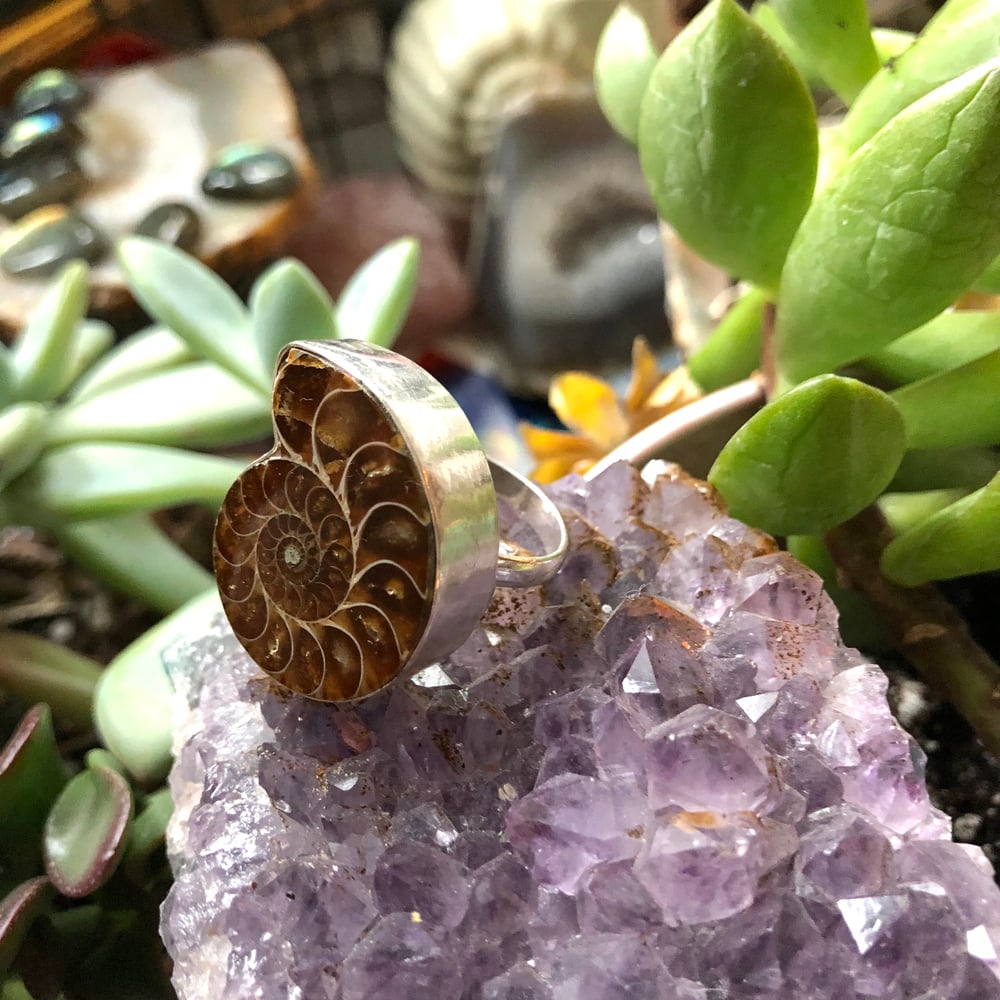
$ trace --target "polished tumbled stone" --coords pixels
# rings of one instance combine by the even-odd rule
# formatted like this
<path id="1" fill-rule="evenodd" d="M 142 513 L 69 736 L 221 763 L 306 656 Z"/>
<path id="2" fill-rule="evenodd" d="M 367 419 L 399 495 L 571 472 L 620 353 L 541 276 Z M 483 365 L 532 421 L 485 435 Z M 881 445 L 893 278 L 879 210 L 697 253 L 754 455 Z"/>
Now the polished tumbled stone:
<path id="1" fill-rule="evenodd" d="M 11 276 L 30 277 L 44 277 L 54 274 L 64 264 L 73 259 L 81 259 L 93 264 L 105 255 L 109 246 L 106 236 L 92 223 L 77 212 L 51 206 L 33 212 L 18 222 L 7 234 L 7 241 L 0 255 L 0 267 Z"/>
<path id="2" fill-rule="evenodd" d="M 201 232 L 201 222 L 199 216 L 191 206 L 180 202 L 170 202 L 155 207 L 140 220 L 134 229 L 137 235 L 153 238 L 176 246 L 185 251 L 191 251 L 198 242 Z"/>
<path id="3" fill-rule="evenodd" d="M 86 103 L 89 96 L 88 91 L 76 76 L 63 70 L 53 68 L 40 71 L 32 76 L 17 88 L 13 103 L 15 113 L 20 117 L 47 111 L 56 111 L 67 117 L 74 116 Z"/>
<path id="4" fill-rule="evenodd" d="M 278 150 L 251 143 L 241 143 L 226 148 L 218 154 L 203 178 L 202 189 L 205 194 L 219 199 L 241 201 L 267 200 L 286 197 L 295 192 L 299 182 L 294 165 L 286 155 Z"/>
<path id="5" fill-rule="evenodd" d="M 182 1000 L 295 996 L 321 1000 L 673 1000 L 994 1000 L 999 997 L 1000 894 L 981 850 L 950 842 L 950 823 L 927 798 L 921 753 L 888 712 L 885 675 L 838 639 L 835 611 L 816 577 L 762 535 L 725 516 L 710 489 L 659 463 L 646 470 L 651 487 L 627 466 L 614 466 L 591 485 L 573 477 L 551 487 L 574 541 L 560 574 L 543 588 L 499 592 L 478 629 L 450 657 L 372 700 L 340 709 L 280 693 L 263 679 L 219 618 L 205 636 L 170 650 L 164 660 L 179 692 L 170 852 L 177 880 L 163 909 L 162 928 Z"/>
<path id="6" fill-rule="evenodd" d="M 0 172 L 0 215 L 12 221 L 19 219 L 31 212 L 49 205 L 68 203 L 77 197 L 85 187 L 86 177 L 72 156 L 62 152 L 55 152 L 36 158 L 30 158 Z"/>
<path id="7" fill-rule="evenodd" d="M 0 160 L 10 164 L 22 162 L 28 158 L 56 151 L 68 151 L 79 145 L 82 140 L 82 135 L 76 126 L 56 112 L 46 111 L 26 116 L 12 123 L 0 141 Z"/>

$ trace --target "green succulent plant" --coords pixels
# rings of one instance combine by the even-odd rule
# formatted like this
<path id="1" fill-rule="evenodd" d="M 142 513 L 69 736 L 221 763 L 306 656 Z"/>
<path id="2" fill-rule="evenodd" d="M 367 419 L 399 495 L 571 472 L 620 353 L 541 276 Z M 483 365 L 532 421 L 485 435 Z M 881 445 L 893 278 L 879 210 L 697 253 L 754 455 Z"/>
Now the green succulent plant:
<path id="1" fill-rule="evenodd" d="M 831 542 L 875 503 L 895 531 L 873 572 L 892 586 L 910 587 L 1000 567 L 1000 310 L 960 311 L 952 307 L 969 290 L 1000 293 L 1000 3 L 995 0 L 948 0 L 918 37 L 872 30 L 864 0 L 767 0 L 745 13 L 734 0 L 713 0 L 660 54 L 656 51 L 643 19 L 625 2 L 607 24 L 594 73 L 599 99 L 611 124 L 634 144 L 658 212 L 689 248 L 742 281 L 743 295 L 712 334 L 688 359 L 690 374 L 708 392 L 763 370 L 770 399 L 725 445 L 708 475 L 736 516 L 781 537 L 818 568 L 832 569 L 820 539 Z M 949 693 L 994 748 L 1000 746 L 1000 722 L 984 719 L 979 697 L 1000 675 L 987 661 L 949 681 Z M 837 94 L 847 110 L 837 123 L 820 129 L 810 85 Z"/>
<path id="2" fill-rule="evenodd" d="M 88 269 L 71 262 L 52 283 L 14 347 L 0 349 L 0 524 L 42 528 L 98 578 L 168 616 L 104 667 L 47 639 L 20 631 L 0 631 L 0 690 L 30 707 L 0 751 L 0 999 L 59 996 L 67 1000 L 128 996 L 153 1000 L 172 996 L 157 933 L 158 906 L 171 879 L 162 844 L 171 807 L 169 791 L 160 787 L 170 763 L 172 694 L 160 657 L 173 638 L 200 627 L 219 605 L 212 575 L 177 546 L 152 518 L 157 511 L 180 504 L 202 504 L 214 510 L 248 461 L 211 452 L 254 443 L 270 435 L 272 370 L 278 352 L 292 339 L 336 339 L 345 333 L 390 347 L 400 330 L 415 289 L 419 247 L 410 239 L 390 244 L 361 267 L 335 305 L 313 275 L 296 260 L 278 261 L 254 283 L 247 306 L 212 271 L 174 247 L 136 237 L 122 242 L 118 254 L 133 293 L 156 323 L 116 346 L 110 326 L 86 319 Z M 95 726 L 103 744 L 80 758 L 61 753 L 56 732 L 91 732 Z"/>

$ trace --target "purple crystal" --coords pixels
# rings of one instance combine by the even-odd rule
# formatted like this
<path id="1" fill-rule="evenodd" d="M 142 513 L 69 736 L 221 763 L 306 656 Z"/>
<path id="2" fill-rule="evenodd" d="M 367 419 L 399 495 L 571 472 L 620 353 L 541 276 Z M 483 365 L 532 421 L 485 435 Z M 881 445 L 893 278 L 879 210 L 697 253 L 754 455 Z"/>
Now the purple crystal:
<path id="1" fill-rule="evenodd" d="M 294 996 L 320 1000 L 801 1000 L 1000 1000 L 1000 895 L 982 851 L 950 842 L 948 820 L 927 799 L 921 754 L 888 712 L 883 673 L 839 641 L 833 608 L 814 574 L 775 549 L 771 540 L 726 516 L 712 490 L 660 462 L 643 472 L 617 465 L 591 484 L 572 476 L 551 488 L 567 517 L 572 549 L 558 577 L 543 588 L 498 592 L 478 629 L 448 658 L 352 709 L 319 704 L 278 692 L 261 677 L 219 619 L 203 638 L 165 656 L 179 693 L 170 849 L 176 880 L 163 910 L 162 927 L 181 1000 Z"/>

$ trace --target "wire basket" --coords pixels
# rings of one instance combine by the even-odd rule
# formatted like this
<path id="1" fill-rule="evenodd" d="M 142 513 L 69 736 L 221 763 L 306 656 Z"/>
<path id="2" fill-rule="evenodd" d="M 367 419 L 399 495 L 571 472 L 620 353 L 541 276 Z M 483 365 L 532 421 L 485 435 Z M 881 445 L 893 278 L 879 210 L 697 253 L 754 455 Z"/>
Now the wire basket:
<path id="1" fill-rule="evenodd" d="M 285 71 L 296 95 L 304 137 L 326 175 L 387 172 L 398 169 L 391 131 L 386 119 L 383 68 L 387 34 L 407 0 L 55 0 L 45 3 L 27 1 L 0 8 L 0 89 L 7 96 L 29 74 L 47 65 L 70 66 L 101 34 L 118 30 L 136 32 L 160 43 L 169 51 L 179 51 L 222 38 L 255 38 L 266 44 Z"/>

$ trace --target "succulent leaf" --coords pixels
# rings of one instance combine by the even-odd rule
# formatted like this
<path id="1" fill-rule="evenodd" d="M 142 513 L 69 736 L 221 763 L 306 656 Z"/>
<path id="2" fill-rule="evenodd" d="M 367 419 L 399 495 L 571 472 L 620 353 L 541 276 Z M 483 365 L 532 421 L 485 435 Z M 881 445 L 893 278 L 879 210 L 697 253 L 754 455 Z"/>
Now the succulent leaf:
<path id="1" fill-rule="evenodd" d="M 269 372 L 273 371 L 277 357 L 283 347 L 291 340 L 318 340 L 335 339 L 338 335 L 334 314 L 334 302 L 312 273 L 297 260 L 285 259 L 274 264 L 255 282 L 250 298 L 254 337 L 261 362 Z"/>
<path id="2" fill-rule="evenodd" d="M 210 579 L 199 594 L 140 637 L 114 658 L 104 672 L 95 693 L 94 719 L 103 743 L 125 766 L 138 781 L 148 784 L 162 780 L 166 775 L 171 762 L 173 689 L 165 671 L 161 654 L 173 641 L 205 629 L 214 616 L 221 613 L 221 603 L 214 582 Z"/>
<path id="3" fill-rule="evenodd" d="M 45 290 L 11 352 L 20 399 L 44 401 L 54 398 L 64 387 L 72 364 L 72 344 L 74 333 L 87 308 L 89 270 L 82 261 L 73 261 L 66 265 L 50 286 Z"/>
<path id="4" fill-rule="evenodd" d="M 1000 14 L 1000 4 L 995 0 L 950 0 L 926 26 L 913 44 L 875 75 L 853 105 L 842 126 L 843 140 L 849 152 L 857 150 L 900 112 L 935 89 L 976 67 L 1000 56 L 1000 33 L 996 29 Z"/>
<path id="5" fill-rule="evenodd" d="M 108 389 L 132 382 L 151 374 L 194 360 L 196 356 L 189 345 L 168 328 L 160 325 L 153 325 L 129 337 L 103 357 L 74 384 L 70 397 L 72 402 L 80 402 Z"/>
<path id="6" fill-rule="evenodd" d="M 945 507 L 898 535 L 884 550 L 880 567 L 886 576 L 906 586 L 916 586 L 932 580 L 939 580 L 1000 569 L 1000 533 L 996 530 L 1000 521 L 1000 474 L 989 484 Z"/>
<path id="7" fill-rule="evenodd" d="M 151 316 L 187 342 L 195 353 L 227 370 L 255 390 L 270 396 L 270 373 L 265 371 L 257 355 L 251 334 L 251 319 L 247 309 L 228 285 L 200 261 L 169 245 L 142 237 L 130 237 L 119 244 L 118 255 L 133 294 Z"/>
<path id="8" fill-rule="evenodd" d="M 889 483 L 906 449 L 903 420 L 889 396 L 864 383 L 833 375 L 821 375 L 793 389 L 758 411 L 724 446 L 708 476 L 729 505 L 732 515 L 773 534 L 822 534 L 872 503 Z"/>
<path id="9" fill-rule="evenodd" d="M 92 440 L 113 440 L 196 447 L 216 447 L 256 440 L 267 436 L 271 427 L 269 399 L 212 362 L 196 361 L 146 375 L 131 381 L 121 382 L 80 400 L 75 400 L 53 412 L 47 428 L 47 440 L 50 445 Z"/>
<path id="10" fill-rule="evenodd" d="M 827 0 L 819 5 L 811 0 L 770 0 L 770 4 L 809 65 L 848 105 L 880 69 L 879 58 L 874 44 L 865 0 Z"/>
<path id="11" fill-rule="evenodd" d="M 600 39 L 595 60 L 594 79 L 597 99 L 605 116 L 616 131 L 634 145 L 638 139 L 640 108 L 643 95 L 658 58 L 658 52 L 645 21 L 629 3 L 620 3 L 606 25 Z"/>
<path id="12" fill-rule="evenodd" d="M 977 278 L 972 287 L 976 291 L 988 294 L 1000 294 L 1000 257 L 996 257 L 982 274 Z"/>
<path id="13" fill-rule="evenodd" d="M 336 325 L 341 337 L 368 341 L 382 347 L 391 347 L 402 328 L 416 291 L 420 253 L 418 241 L 408 238 L 396 240 L 384 247 L 363 264 L 351 278 L 342 293 L 336 307 Z"/>
<path id="14" fill-rule="evenodd" d="M 205 569 L 174 544 L 145 514 L 130 514 L 73 523 L 60 521 L 50 529 L 65 552 L 108 584 L 159 611 L 169 613 L 213 585 L 213 578 Z M 117 757 L 127 763 L 112 746 Z"/>
<path id="15" fill-rule="evenodd" d="M 659 213 L 694 251 L 735 274 L 770 289 L 776 288 L 788 247 L 812 197 L 817 168 L 818 138 L 813 103 L 803 80 L 774 41 L 731 0 L 714 0 L 668 47 L 654 69 L 642 103 L 638 146 L 642 168 Z"/>
<path id="16" fill-rule="evenodd" d="M 173 811 L 172 797 L 169 788 L 162 788 L 149 795 L 138 812 L 132 826 L 128 845 L 122 867 L 131 882 L 141 887 L 157 874 L 153 867 L 165 844 L 167 826 Z"/>
<path id="17" fill-rule="evenodd" d="M 32 924 L 45 911 L 53 894 L 49 881 L 45 876 L 37 876 L 22 883 L 10 891 L 0 902 L 0 978 L 6 976 Z"/>
<path id="18" fill-rule="evenodd" d="M 43 404 L 36 402 L 24 402 L 11 405 L 0 411 L 0 490 L 17 477 L 33 462 L 42 449 L 45 440 L 44 427 L 48 410 Z"/>
<path id="19" fill-rule="evenodd" d="M 56 800 L 45 824 L 44 837 L 44 854 L 46 873 L 59 892 L 71 898 L 80 898 L 93 892 L 107 881 L 115 871 L 127 844 L 127 835 L 133 812 L 133 801 L 130 787 L 125 779 L 113 769 L 88 767 L 69 782 Z"/>
<path id="20" fill-rule="evenodd" d="M 1000 130 L 994 126 L 1000 114 L 1000 61 L 943 86 L 900 113 L 850 159 L 814 200 L 791 246 L 782 279 L 775 342 L 778 371 L 792 383 L 869 355 L 937 315 L 968 287 L 1000 251 Z"/>
<path id="21" fill-rule="evenodd" d="M 56 393 L 59 397 L 68 391 L 78 378 L 112 347 L 115 337 L 113 328 L 103 320 L 85 319 L 76 325 L 68 346 L 63 380 Z"/>
<path id="22" fill-rule="evenodd" d="M 151 511 L 185 503 L 202 503 L 216 507 L 246 464 L 241 461 L 156 445 L 96 442 L 65 445 L 46 452 L 22 478 L 8 489 L 8 501 L 12 509 L 21 513 L 25 522 L 55 524 L 89 520 L 140 511 Z"/>
<path id="23" fill-rule="evenodd" d="M 891 394 L 905 420 L 909 446 L 917 449 L 1000 445 L 1000 407 L 998 397 L 1000 382 L 1000 350 L 996 350 L 969 363 L 897 389 Z"/>

